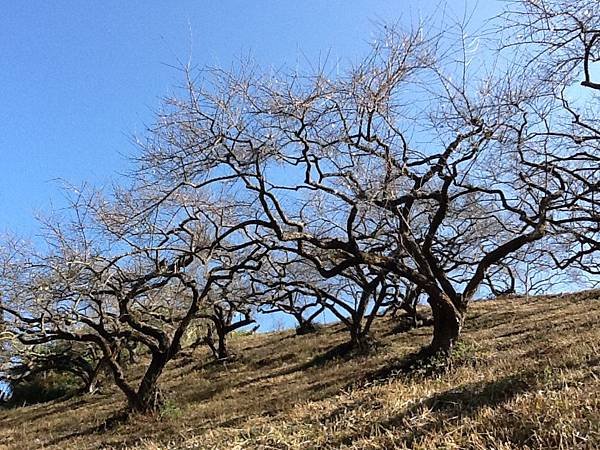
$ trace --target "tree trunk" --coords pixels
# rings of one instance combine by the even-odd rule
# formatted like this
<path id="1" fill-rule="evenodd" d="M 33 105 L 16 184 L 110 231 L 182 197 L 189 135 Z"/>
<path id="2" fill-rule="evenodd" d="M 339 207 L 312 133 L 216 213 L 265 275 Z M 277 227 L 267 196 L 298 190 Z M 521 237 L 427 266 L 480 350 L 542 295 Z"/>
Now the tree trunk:
<path id="1" fill-rule="evenodd" d="M 150 364 L 142 380 L 134 398 L 130 399 L 129 409 L 133 411 L 145 414 L 150 413 L 157 412 L 163 403 L 163 398 L 158 385 L 158 380 L 168 360 L 165 354 L 154 355 Z"/>
<path id="2" fill-rule="evenodd" d="M 137 393 L 128 382 L 123 371 L 116 358 L 114 352 L 105 347 L 103 350 L 105 360 L 113 376 L 116 386 L 126 395 L 130 409 L 132 409 L 132 405 L 137 404 Z"/>
<path id="3" fill-rule="evenodd" d="M 98 362 L 93 370 L 88 376 L 85 382 L 85 385 L 82 391 L 89 394 L 93 393 L 97 390 L 100 383 L 100 375 L 106 364 L 106 360 L 103 356 Z"/>
<path id="4" fill-rule="evenodd" d="M 427 353 L 432 356 L 437 355 L 450 356 L 453 347 L 456 343 L 460 335 L 464 321 L 464 317 L 465 313 L 464 308 L 460 309 L 454 305 L 448 296 L 441 294 L 437 296 L 429 296 L 429 302 L 432 310 L 433 318 L 433 338 L 431 343 L 427 349 Z"/>
<path id="5" fill-rule="evenodd" d="M 296 316 L 296 320 L 297 320 L 299 325 L 296 328 L 296 334 L 300 336 L 300 335 L 304 335 L 316 332 L 318 330 L 317 329 L 314 324 L 310 321 L 306 320 L 301 316 Z"/>
<path id="6" fill-rule="evenodd" d="M 91 394 L 95 393 L 98 389 L 100 384 L 98 377 L 91 377 L 85 384 L 85 385 L 81 391 L 82 393 L 87 394 Z"/>
<path id="7" fill-rule="evenodd" d="M 361 328 L 359 324 L 354 324 L 350 330 L 351 334 L 350 349 L 359 353 L 367 353 L 371 350 L 373 346 L 373 342 L 370 338 L 367 332 Z"/>
<path id="8" fill-rule="evenodd" d="M 217 329 L 218 335 L 218 359 L 220 360 L 225 359 L 229 357 L 229 353 L 227 348 L 226 337 L 226 331 L 218 327 Z"/>
<path id="9" fill-rule="evenodd" d="M 207 333 L 206 335 L 201 342 L 205 343 L 208 346 L 212 353 L 215 359 L 219 359 L 219 353 L 217 347 L 214 342 L 212 331 L 212 328 L 209 326 L 207 329 Z"/>

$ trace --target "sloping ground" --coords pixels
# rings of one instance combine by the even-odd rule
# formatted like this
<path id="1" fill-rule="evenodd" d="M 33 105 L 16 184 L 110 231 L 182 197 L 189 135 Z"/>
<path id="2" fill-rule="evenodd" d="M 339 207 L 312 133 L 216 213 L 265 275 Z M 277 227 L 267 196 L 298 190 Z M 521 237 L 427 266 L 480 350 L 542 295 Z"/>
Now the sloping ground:
<path id="1" fill-rule="evenodd" d="M 46 448 L 50 449 L 135 448 L 142 449 L 185 448 L 212 449 L 291 449 L 336 448 L 375 449 L 407 448 L 422 449 L 447 448 L 505 449 L 514 448 L 600 448 L 600 294 L 590 292 L 560 297 L 498 300 L 474 303 L 451 370 L 443 375 L 426 375 L 427 368 L 418 367 L 410 374 L 397 370 L 410 354 L 429 341 L 431 330 L 427 328 L 393 334 L 394 319 L 381 319 L 375 333 L 382 346 L 371 357 L 331 358 L 327 352 L 347 338 L 338 326 L 327 327 L 317 335 L 297 337 L 291 332 L 236 337 L 231 344 L 241 358 L 224 366 L 210 364 L 208 355 L 202 352 L 174 361 L 162 381 L 169 399 L 160 418 L 134 417 L 126 421 L 114 419 L 115 413 L 125 405 L 119 392 L 110 392 L 0 412 L 0 449 Z"/>

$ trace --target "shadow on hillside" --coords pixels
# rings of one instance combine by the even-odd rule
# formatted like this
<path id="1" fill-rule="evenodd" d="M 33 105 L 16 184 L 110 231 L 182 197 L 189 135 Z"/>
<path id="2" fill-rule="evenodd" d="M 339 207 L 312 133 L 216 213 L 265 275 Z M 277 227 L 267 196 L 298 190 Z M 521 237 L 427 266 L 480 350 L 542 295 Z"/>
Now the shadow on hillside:
<path id="1" fill-rule="evenodd" d="M 244 381 L 244 384 L 250 384 L 282 376 L 289 375 L 296 372 L 303 371 L 324 366 L 330 362 L 338 360 L 348 360 L 354 357 L 365 356 L 359 352 L 356 352 L 349 342 L 344 342 L 333 347 L 323 353 L 317 355 L 305 362 L 288 367 L 248 380 Z"/>
<path id="2" fill-rule="evenodd" d="M 449 360 L 432 358 L 428 350 L 428 346 L 424 346 L 420 350 L 408 354 L 402 358 L 393 360 L 386 365 L 374 371 L 367 373 L 359 380 L 353 384 L 366 384 L 376 383 L 399 377 L 407 377 L 420 376 L 429 377 L 445 373 L 451 367 Z"/>
<path id="3" fill-rule="evenodd" d="M 8 411 L 14 409 L 22 408 L 24 416 L 31 422 L 42 419 L 46 419 L 53 415 L 63 413 L 66 407 L 64 401 L 58 400 L 54 400 L 51 406 L 49 402 L 45 403 L 39 403 L 28 405 L 9 405 L 4 407 L 0 412 Z M 1 424 L 8 427 L 11 423 L 20 420 L 17 418 L 10 419 L 4 419 Z M 40 406 L 46 406 L 41 410 Z M 30 409 L 25 409 L 26 407 L 30 407 Z"/>
<path id="4" fill-rule="evenodd" d="M 180 400 L 190 403 L 198 403 L 205 402 L 210 400 L 221 393 L 232 387 L 228 380 L 212 381 L 208 386 L 202 388 L 189 390 L 185 396 L 182 396 Z"/>
<path id="5" fill-rule="evenodd" d="M 107 432 L 128 421 L 130 417 L 126 411 L 120 411 L 111 416 L 99 424 L 68 434 L 56 437 L 45 444 L 49 446 L 56 445 L 67 440 L 78 437 Z"/>
<path id="6" fill-rule="evenodd" d="M 333 347 L 323 353 L 316 355 L 309 360 L 305 362 L 286 367 L 282 370 L 277 370 L 274 372 L 264 375 L 248 381 L 251 382 L 262 381 L 268 379 L 291 374 L 300 371 L 307 370 L 313 368 L 321 367 L 330 362 L 336 360 L 346 360 L 350 359 L 354 356 L 358 356 L 353 353 L 353 349 L 349 342 L 344 342 Z M 266 366 L 278 362 L 285 362 L 292 359 L 297 354 L 291 353 L 283 358 L 280 356 L 273 358 L 267 363 L 258 366 Z"/>
<path id="7" fill-rule="evenodd" d="M 273 365 L 292 360 L 296 353 L 290 353 L 260 360 L 254 364 L 256 370 L 265 370 L 263 374 L 232 384 L 225 371 L 223 373 L 224 379 L 213 379 L 210 385 L 203 389 L 198 389 L 186 396 L 186 401 L 195 402 L 207 401 L 226 390 L 230 389 L 247 388 L 262 382 L 304 371 L 315 368 L 322 367 L 331 362 L 336 361 L 347 361 L 355 357 L 361 357 L 365 355 L 358 352 L 351 346 L 349 342 L 344 342 L 322 353 L 316 355 L 306 362 L 274 369 Z M 215 369 L 212 374 L 217 373 Z M 322 385 L 319 389 L 323 389 Z"/>
<path id="8" fill-rule="evenodd" d="M 298 366 L 298 370 L 306 370 L 311 368 L 320 367 L 334 360 L 348 360 L 354 357 L 364 356 L 364 353 L 354 348 L 350 342 L 343 342 L 322 353 L 315 356 L 310 360 Z"/>
<path id="9" fill-rule="evenodd" d="M 416 441 L 430 434 L 439 432 L 460 422 L 464 418 L 473 416 L 481 409 L 487 407 L 496 407 L 506 403 L 518 395 L 535 390 L 537 385 L 535 372 L 526 372 L 508 376 L 497 380 L 470 383 L 438 393 L 416 403 L 409 407 L 400 414 L 377 424 L 379 429 L 399 429 L 401 433 L 405 433 L 405 445 L 409 446 Z M 333 446 L 349 445 L 356 440 L 367 436 L 371 433 L 369 428 L 345 437 L 338 442 L 328 443 Z M 334 411 L 324 419 L 325 422 L 332 421 L 345 414 L 351 409 L 360 407 L 360 401 L 353 405 L 346 405 L 338 411 Z M 425 413 L 435 415 L 435 420 L 417 420 Z M 411 428 L 409 424 L 422 424 Z"/>
<path id="10" fill-rule="evenodd" d="M 430 334 L 433 326 L 428 323 L 418 325 L 414 325 L 410 319 L 406 319 L 402 318 L 404 319 L 398 321 L 394 325 L 390 330 L 383 334 L 384 337 L 388 337 L 411 332 L 415 332 L 421 334 Z"/>

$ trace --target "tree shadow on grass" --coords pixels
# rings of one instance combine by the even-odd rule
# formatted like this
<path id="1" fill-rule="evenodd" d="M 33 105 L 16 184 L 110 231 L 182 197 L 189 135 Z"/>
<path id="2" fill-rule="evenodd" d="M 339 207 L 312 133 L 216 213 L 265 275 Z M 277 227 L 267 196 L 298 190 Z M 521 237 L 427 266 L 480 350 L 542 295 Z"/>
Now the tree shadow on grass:
<path id="1" fill-rule="evenodd" d="M 332 361 L 349 360 L 357 356 L 361 356 L 361 353 L 357 353 L 350 343 L 345 343 L 339 344 L 323 353 L 317 355 L 303 363 L 293 365 L 289 367 L 285 367 L 280 370 L 278 370 L 246 380 L 230 387 L 235 388 L 279 377 L 314 368 L 321 367 Z"/>
<path id="2" fill-rule="evenodd" d="M 496 407 L 502 405 L 521 394 L 535 390 L 537 385 L 536 372 L 524 372 L 501 378 L 497 380 L 468 383 L 452 389 L 437 393 L 412 405 L 399 414 L 377 424 L 379 429 L 396 430 L 404 434 L 405 444 L 410 448 L 412 444 L 427 436 L 453 427 L 465 418 L 474 416 L 481 409 L 487 407 Z M 351 435 L 347 435 L 338 441 L 327 444 L 334 446 L 349 445 L 357 439 L 369 437 L 373 423 Z M 354 406 L 346 404 L 342 410 L 332 412 L 324 421 L 334 421 Z M 434 414 L 435 420 L 424 421 L 416 420 L 426 411 L 428 415 Z M 515 436 L 515 443 L 524 444 L 529 435 Z M 361 402 L 356 402 L 355 407 L 359 407 Z"/>
<path id="3" fill-rule="evenodd" d="M 125 409 L 107 418 L 99 424 L 71 433 L 56 437 L 45 444 L 49 446 L 56 445 L 60 443 L 77 437 L 88 436 L 91 434 L 100 434 L 114 429 L 120 425 L 127 422 L 131 416 Z"/>
<path id="4" fill-rule="evenodd" d="M 409 378 L 419 376 L 427 378 L 444 374 L 452 367 L 452 360 L 444 357 L 436 357 L 431 355 L 429 351 L 429 347 L 426 346 L 419 350 L 411 353 L 399 359 L 392 360 L 386 365 L 366 374 L 362 377 L 354 382 L 354 385 L 367 384 L 382 382 L 399 377 L 405 377 Z"/>
<path id="5" fill-rule="evenodd" d="M 364 353 L 361 352 L 354 348 L 351 342 L 343 342 L 331 348 L 323 353 L 316 355 L 308 361 L 300 365 L 296 366 L 296 370 L 305 370 L 318 367 L 321 367 L 334 360 L 342 360 L 346 361 L 358 356 L 364 356 Z"/>
<path id="6" fill-rule="evenodd" d="M 186 403 L 200 403 L 205 402 L 210 400 L 214 397 L 225 391 L 231 387 L 231 384 L 226 381 L 218 381 L 216 382 L 212 382 L 207 386 L 200 388 L 193 389 L 188 392 L 184 394 L 180 394 L 179 401 L 183 401 Z"/>

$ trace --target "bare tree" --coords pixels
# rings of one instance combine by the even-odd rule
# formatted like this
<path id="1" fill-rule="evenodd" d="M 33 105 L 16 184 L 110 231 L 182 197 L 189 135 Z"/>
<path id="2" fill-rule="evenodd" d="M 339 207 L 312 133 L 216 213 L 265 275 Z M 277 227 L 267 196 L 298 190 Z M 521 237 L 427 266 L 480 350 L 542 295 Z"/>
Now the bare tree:
<path id="1" fill-rule="evenodd" d="M 299 289 L 291 289 L 280 294 L 266 297 L 259 305 L 259 311 L 264 314 L 283 313 L 290 315 L 296 320 L 296 335 L 303 335 L 313 333 L 317 331 L 317 327 L 314 322 L 323 312 L 325 308 L 320 302 L 318 298 L 304 292 Z"/>
<path id="2" fill-rule="evenodd" d="M 543 70 L 541 77 L 553 86 L 573 83 L 574 79 L 579 79 L 582 86 L 600 91 L 600 81 L 597 73 L 594 73 L 593 65 L 600 61 L 600 21 L 597 14 L 597 2 L 593 0 L 517 0 L 508 2 L 502 20 L 498 25 L 500 32 L 506 36 L 503 45 L 507 47 L 516 46 L 526 50 L 528 55 L 527 62 L 539 62 L 536 67 Z"/>
<path id="3" fill-rule="evenodd" d="M 127 219 L 143 198 L 128 195 L 110 202 L 95 195 L 89 196 L 77 195 L 70 209 L 70 217 L 46 220 L 46 243 L 43 249 L 20 249 L 20 258 L 12 260 L 12 267 L 3 278 L 5 301 L 1 308 L 9 318 L 11 331 L 23 345 L 37 346 L 54 342 L 81 343 L 95 346 L 101 354 L 117 385 L 126 395 L 130 409 L 142 412 L 152 411 L 160 406 L 162 397 L 157 383 L 166 365 L 180 351 L 182 338 L 218 281 L 231 279 L 238 271 L 257 269 L 261 250 L 251 242 L 238 242 L 230 249 L 215 244 L 208 228 L 202 228 L 199 219 L 192 226 L 164 208 L 162 217 L 144 218 L 134 222 Z M 128 379 L 120 355 L 131 341 L 140 345 L 150 354 L 141 380 Z"/>
<path id="4" fill-rule="evenodd" d="M 389 314 L 393 317 L 397 316 L 398 312 L 402 311 L 404 315 L 399 318 L 409 320 L 404 322 L 409 326 L 401 327 L 404 329 L 416 328 L 422 326 L 427 326 L 432 325 L 432 320 L 431 316 L 420 309 L 423 298 L 423 291 L 417 286 L 412 285 L 403 279 L 393 279 L 390 281 L 391 293 L 387 302 L 382 305 L 385 309 L 384 314 Z"/>
<path id="5" fill-rule="evenodd" d="M 261 272 L 252 277 L 255 295 L 263 312 L 280 311 L 293 315 L 298 323 L 297 333 L 302 335 L 316 330 L 312 322 L 325 308 L 343 324 L 351 335 L 347 347 L 352 350 L 368 351 L 371 345 L 370 331 L 372 323 L 383 306 L 389 299 L 391 287 L 383 271 L 371 273 L 368 266 L 360 265 L 353 266 L 334 276 L 324 277 L 312 266 L 292 254 L 284 258 L 279 254 L 279 258 L 273 255 L 266 261 Z M 313 309 L 310 313 L 305 315 L 306 311 Z"/>
<path id="6" fill-rule="evenodd" d="M 388 273 L 403 279 L 423 292 L 433 312 L 434 330 L 429 352 L 450 352 L 461 331 L 468 305 L 480 290 L 488 272 L 519 251 L 524 251 L 540 239 L 549 242 L 563 232 L 561 225 L 573 223 L 572 207 L 585 199 L 591 185 L 580 174 L 597 171 L 596 156 L 573 153 L 548 136 L 548 124 L 560 107 L 541 81 L 517 64 L 495 63 L 491 74 L 485 62 L 487 51 L 478 52 L 460 24 L 435 35 L 420 25 L 404 33 L 388 26 L 363 61 L 340 76 L 330 77 L 325 68 L 313 74 L 273 73 L 263 75 L 249 64 L 232 73 L 217 69 L 204 71 L 200 81 L 188 77 L 187 98 L 168 100 L 152 140 L 144 146 L 140 160 L 150 161 L 143 170 L 152 172 L 166 199 L 181 189 L 209 189 L 228 192 L 243 215 L 233 229 L 244 229 L 276 250 L 295 253 L 327 280 L 345 276 L 366 277 L 361 295 L 371 296 Z"/>
<path id="7" fill-rule="evenodd" d="M 570 154 L 570 158 L 557 161 L 563 171 L 569 171 L 569 177 L 584 187 L 577 201 L 570 206 L 570 211 L 556 218 L 553 224 L 564 232 L 561 239 L 562 251 L 548 252 L 558 268 L 575 270 L 592 275 L 592 281 L 597 283 L 600 272 L 600 208 L 598 192 L 600 188 L 600 131 L 598 110 L 600 85 L 598 78 L 598 64 L 600 56 L 600 19 L 597 13 L 597 2 L 593 0 L 520 0 L 509 3 L 499 25 L 504 38 L 501 44 L 505 52 L 515 48 L 524 53 L 522 60 L 524 64 L 531 65 L 539 69 L 530 76 L 538 78 L 548 94 L 556 99 L 561 108 L 540 132 L 556 147 L 562 147 L 564 152 Z M 577 160 L 580 164 L 570 165 L 571 160 Z"/>
<path id="8" fill-rule="evenodd" d="M 323 299 L 312 289 L 305 286 L 313 287 L 321 281 L 321 277 L 307 265 L 293 255 L 283 253 L 279 254 L 274 253 L 266 260 L 260 273 L 254 274 L 250 277 L 251 283 L 252 300 L 257 306 L 258 311 L 263 314 L 283 313 L 292 316 L 297 323 L 296 330 L 297 335 L 309 334 L 317 331 L 314 321 L 325 309 Z"/>
<path id="9" fill-rule="evenodd" d="M 209 296 L 205 306 L 195 317 L 201 319 L 205 321 L 206 334 L 198 339 L 191 346 L 195 347 L 202 343 L 207 345 L 217 360 L 221 361 L 233 357 L 227 344 L 227 337 L 233 332 L 242 328 L 256 323 L 253 314 L 254 307 L 249 298 L 251 294 L 249 289 L 239 279 L 227 280 L 223 283 L 218 283 Z M 216 334 L 216 342 L 214 336 Z"/>

